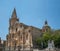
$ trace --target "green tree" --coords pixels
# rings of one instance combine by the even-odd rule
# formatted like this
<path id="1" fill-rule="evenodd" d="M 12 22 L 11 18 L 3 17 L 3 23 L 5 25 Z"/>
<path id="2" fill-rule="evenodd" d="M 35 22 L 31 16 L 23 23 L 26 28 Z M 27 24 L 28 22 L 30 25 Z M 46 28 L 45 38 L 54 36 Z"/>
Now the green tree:
<path id="1" fill-rule="evenodd" d="M 51 39 L 51 36 L 50 32 L 45 32 L 42 37 L 43 37 L 43 41 L 47 41 Z"/>
<path id="2" fill-rule="evenodd" d="M 53 39 L 51 37 L 51 32 L 44 32 L 43 37 L 42 35 L 43 43 L 43 48 L 46 48 L 48 45 L 48 40 L 49 40 Z"/>
<path id="3" fill-rule="evenodd" d="M 55 46 L 56 47 L 60 48 L 60 30 L 56 30 L 54 33 L 53 38 Z"/>
<path id="4" fill-rule="evenodd" d="M 38 46 L 42 48 L 42 47 L 45 48 L 48 46 L 48 40 L 51 40 L 51 36 L 50 32 L 46 32 L 44 33 L 43 33 L 42 37 L 40 37 L 36 39 L 36 43 Z"/>
<path id="5" fill-rule="evenodd" d="M 42 37 L 37 38 L 36 40 L 36 44 L 40 47 L 42 47 L 41 43 L 42 44 L 43 42 L 43 48 L 46 48 L 48 45 L 48 40 L 54 40 L 55 47 L 56 47 L 60 48 L 60 30 L 57 30 L 52 33 L 50 32 L 44 32 L 42 36 Z"/>
<path id="6" fill-rule="evenodd" d="M 36 39 L 36 43 L 40 49 L 42 46 L 41 47 L 42 38 L 40 37 Z"/>

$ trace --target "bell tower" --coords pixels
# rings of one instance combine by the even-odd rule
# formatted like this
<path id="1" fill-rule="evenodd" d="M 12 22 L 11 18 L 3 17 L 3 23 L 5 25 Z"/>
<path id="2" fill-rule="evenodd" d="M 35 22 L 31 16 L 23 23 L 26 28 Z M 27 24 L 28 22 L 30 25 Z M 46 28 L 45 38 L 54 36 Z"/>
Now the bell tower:
<path id="1" fill-rule="evenodd" d="M 46 25 L 43 26 L 48 26 L 48 23 L 46 19 L 44 24 Z"/>
<path id="2" fill-rule="evenodd" d="M 14 7 L 14 11 L 13 9 L 12 15 L 9 21 L 9 25 L 12 26 L 16 23 L 14 22 L 19 22 L 19 19 L 17 18 L 16 9 Z"/>
<path id="3" fill-rule="evenodd" d="M 50 32 L 51 30 L 51 28 L 48 24 L 47 20 L 45 20 L 44 25 L 42 29 L 42 32 Z"/>

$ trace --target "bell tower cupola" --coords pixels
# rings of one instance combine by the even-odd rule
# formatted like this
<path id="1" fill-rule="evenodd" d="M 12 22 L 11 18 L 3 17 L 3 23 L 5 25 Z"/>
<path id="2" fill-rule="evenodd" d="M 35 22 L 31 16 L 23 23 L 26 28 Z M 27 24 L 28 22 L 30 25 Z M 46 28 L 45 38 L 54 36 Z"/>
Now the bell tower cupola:
<path id="1" fill-rule="evenodd" d="M 51 30 L 51 28 L 48 24 L 47 20 L 45 20 L 44 25 L 42 28 L 42 32 L 50 32 Z"/>
<path id="2" fill-rule="evenodd" d="M 46 19 L 45 21 L 45 25 L 43 26 L 48 26 L 48 23 Z"/>

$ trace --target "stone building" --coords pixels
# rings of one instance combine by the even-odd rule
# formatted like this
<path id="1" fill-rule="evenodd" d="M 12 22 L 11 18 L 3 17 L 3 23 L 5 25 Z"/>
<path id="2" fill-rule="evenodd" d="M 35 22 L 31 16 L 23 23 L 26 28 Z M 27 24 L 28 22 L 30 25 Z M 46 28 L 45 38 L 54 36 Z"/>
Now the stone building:
<path id="1" fill-rule="evenodd" d="M 3 39 L 2 41 L 0 37 L 0 51 L 3 51 L 5 46 L 5 41 Z"/>
<path id="2" fill-rule="evenodd" d="M 36 38 L 41 36 L 42 35 L 42 31 L 43 32 L 46 30 L 50 29 L 50 28 L 47 24 L 47 20 L 45 23 L 45 27 L 44 25 L 42 29 L 31 26 L 26 25 L 23 23 L 19 22 L 19 20 L 16 13 L 16 9 L 14 7 L 14 10 L 13 10 L 11 18 L 9 20 L 9 32 L 7 36 L 6 37 L 7 41 L 6 39 L 6 45 L 7 49 L 12 49 L 10 50 L 15 49 L 18 47 L 22 49 L 24 48 L 25 50 L 27 48 L 28 49 L 32 47 L 34 47 L 35 43 L 35 40 Z M 45 29 L 45 28 L 46 28 L 47 29 Z"/>

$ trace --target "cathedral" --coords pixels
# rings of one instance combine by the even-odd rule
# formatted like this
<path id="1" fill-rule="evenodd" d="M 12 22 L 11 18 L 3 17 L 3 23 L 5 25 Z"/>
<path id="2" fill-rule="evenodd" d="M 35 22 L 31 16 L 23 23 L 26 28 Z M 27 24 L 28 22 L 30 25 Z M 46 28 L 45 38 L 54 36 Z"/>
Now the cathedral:
<path id="1" fill-rule="evenodd" d="M 12 49 L 10 50 L 17 49 L 17 47 L 21 48 L 22 49 L 29 49 L 35 46 L 35 39 L 38 37 L 42 36 L 43 32 L 50 31 L 51 28 L 50 27 L 48 24 L 47 19 L 45 22 L 43 27 L 42 28 L 42 29 L 34 27 L 35 26 L 30 26 L 26 25 L 23 23 L 19 22 L 19 20 L 17 16 L 16 9 L 14 7 L 14 10 L 13 10 L 11 18 L 9 20 L 9 29 L 8 30 L 9 32 L 6 37 L 6 45 L 7 49 Z"/>

